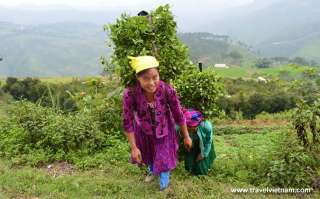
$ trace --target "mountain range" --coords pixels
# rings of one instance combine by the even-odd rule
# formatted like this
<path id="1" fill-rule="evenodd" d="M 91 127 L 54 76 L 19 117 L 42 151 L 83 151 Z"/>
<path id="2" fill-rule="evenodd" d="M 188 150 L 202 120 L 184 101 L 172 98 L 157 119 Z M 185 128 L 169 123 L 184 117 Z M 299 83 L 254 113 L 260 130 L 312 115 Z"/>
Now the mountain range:
<path id="1" fill-rule="evenodd" d="M 183 33 L 179 28 L 179 37 L 189 47 L 191 59 L 196 62 L 202 62 L 206 64 L 225 63 L 232 65 L 243 65 L 251 62 L 257 57 L 300 57 L 320 63 L 320 0 L 253 0 L 252 3 L 230 8 L 223 12 L 201 13 L 203 20 L 183 20 L 181 16 L 177 18 L 178 27 L 187 27 L 188 31 Z M 103 30 L 103 24 L 110 23 L 121 14 L 121 10 L 111 10 L 95 12 L 88 12 L 66 8 L 44 9 L 0 8 L 0 30 L 0 60 L 0 76 L 44 76 L 97 75 L 103 70 L 99 60 L 101 56 L 110 56 L 111 50 L 106 46 L 107 35 Z M 189 15 L 187 19 L 193 19 Z"/>
<path id="2" fill-rule="evenodd" d="M 213 23 L 207 22 L 205 31 L 218 33 L 228 35 L 234 39 L 240 40 L 250 45 L 263 56 L 272 57 L 277 56 L 294 57 L 298 56 L 313 60 L 320 62 L 320 57 L 319 53 L 320 47 L 320 0 L 315 0 L 256 0 L 252 3 L 241 8 L 235 8 L 228 14 L 220 20 Z"/>

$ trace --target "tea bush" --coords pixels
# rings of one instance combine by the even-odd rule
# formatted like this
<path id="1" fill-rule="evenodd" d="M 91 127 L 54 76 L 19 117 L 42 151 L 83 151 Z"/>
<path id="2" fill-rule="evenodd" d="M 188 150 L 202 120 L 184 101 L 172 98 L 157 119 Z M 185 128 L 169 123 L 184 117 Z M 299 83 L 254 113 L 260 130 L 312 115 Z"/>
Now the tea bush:
<path id="1" fill-rule="evenodd" d="M 117 144 L 115 134 L 120 138 L 121 132 L 114 130 L 120 128 L 106 129 L 104 132 L 100 130 L 100 125 L 96 120 L 93 115 L 84 113 L 66 114 L 51 108 L 46 108 L 26 101 L 22 101 L 15 104 L 11 113 L 11 117 L 6 120 L 1 121 L 0 126 L 0 141 L 1 155 L 10 158 L 16 159 L 17 162 L 35 165 L 56 160 L 64 160 L 71 161 L 76 160 L 76 158 L 89 156 L 105 150 L 113 148 L 113 144 Z M 117 126 L 116 121 L 113 126 Z"/>
<path id="2" fill-rule="evenodd" d="M 94 108 L 92 113 L 99 127 L 99 128 L 102 132 L 106 132 L 111 133 L 112 131 L 114 136 L 115 135 L 119 138 L 123 138 L 124 136 L 120 133 L 114 134 L 114 132 L 119 132 L 123 129 L 121 129 L 122 119 L 121 115 L 122 115 L 122 103 L 120 96 L 111 96 L 113 97 L 103 99 L 101 104 L 98 106 Z"/>
<path id="3" fill-rule="evenodd" d="M 218 106 L 218 98 L 224 93 L 224 89 L 223 85 L 220 81 L 215 72 L 211 71 L 199 72 L 200 71 L 196 71 L 189 73 L 185 73 L 179 76 L 179 78 L 174 81 L 174 85 L 180 97 L 181 103 L 185 106 L 191 108 L 195 108 L 201 111 L 208 117 L 215 117 L 220 116 L 221 110 Z"/>
<path id="4" fill-rule="evenodd" d="M 292 122 L 295 129 L 298 137 L 301 142 L 302 144 L 303 142 L 304 147 L 314 147 L 319 146 L 320 140 L 320 125 L 319 127 L 320 119 L 320 99 L 317 99 L 313 104 L 309 105 L 304 101 L 300 101 L 297 106 L 297 107 L 294 111 L 293 117 L 293 121 Z"/>
<path id="5" fill-rule="evenodd" d="M 164 6 L 159 6 L 156 10 L 151 12 L 149 16 L 133 16 L 123 15 L 117 19 L 116 23 L 107 25 L 105 26 L 105 30 L 108 30 L 108 33 L 113 46 L 112 64 L 115 65 L 120 75 L 122 85 L 126 86 L 134 84 L 137 81 L 133 70 L 129 65 L 129 61 L 127 56 L 154 55 L 160 63 L 159 69 L 162 79 L 168 82 L 174 79 L 184 71 L 194 68 L 190 63 L 190 60 L 188 56 L 188 49 L 180 40 L 177 36 L 176 25 L 173 14 L 170 11 L 169 5 Z"/>
<path id="6" fill-rule="evenodd" d="M 320 166 L 320 161 L 319 150 L 315 151 L 310 151 L 301 146 L 295 136 L 289 134 L 279 144 L 280 148 L 276 151 L 274 159 L 270 163 L 270 165 L 267 171 L 267 185 L 275 187 L 293 187 L 297 188 L 306 187 L 311 187 L 313 182 L 317 176 L 317 170 Z"/>
<path id="7" fill-rule="evenodd" d="M 310 103 L 316 100 L 316 94 L 320 91 L 313 84 L 304 82 L 304 83 L 297 81 L 288 82 L 276 79 L 272 79 L 266 83 L 257 82 L 255 80 L 233 79 L 226 78 L 222 80 L 227 94 L 218 99 L 218 105 L 220 109 L 224 110 L 227 116 L 233 119 L 237 119 L 238 113 L 242 113 L 242 116 L 246 119 L 254 119 L 259 114 L 264 113 L 277 113 L 287 111 L 296 107 L 296 103 L 299 99 L 303 99 Z"/>
<path id="8" fill-rule="evenodd" d="M 44 83 L 39 80 L 40 79 L 27 77 L 27 78 L 20 80 L 16 78 L 12 77 L 8 77 L 3 87 L 3 90 L 8 93 L 16 100 L 27 100 L 35 103 L 39 103 L 44 106 L 53 107 L 62 110 L 66 112 L 71 112 L 77 110 L 76 105 L 74 101 L 66 91 L 75 91 L 81 86 L 80 82 L 74 81 L 70 83 L 60 84 L 54 84 Z"/>

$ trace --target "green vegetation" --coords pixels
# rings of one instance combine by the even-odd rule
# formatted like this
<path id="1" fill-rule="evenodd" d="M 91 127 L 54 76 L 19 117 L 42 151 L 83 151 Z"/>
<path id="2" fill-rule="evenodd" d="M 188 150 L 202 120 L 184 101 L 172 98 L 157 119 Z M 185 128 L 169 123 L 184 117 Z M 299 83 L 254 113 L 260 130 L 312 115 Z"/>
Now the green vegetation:
<path id="1" fill-rule="evenodd" d="M 275 77 L 287 80 L 288 79 L 294 79 L 301 78 L 302 75 L 305 70 L 312 67 L 304 66 L 299 66 L 295 67 L 294 65 L 284 65 L 280 66 L 275 66 L 267 68 L 263 68 L 249 67 L 250 66 L 245 67 L 241 67 L 221 68 L 214 68 L 210 67 L 209 70 L 214 70 L 218 75 L 222 77 L 239 78 L 249 78 L 261 76 L 268 78 L 275 78 Z"/>
<path id="2" fill-rule="evenodd" d="M 314 80 L 285 81 L 277 79 L 272 79 L 266 82 L 261 82 L 254 80 L 234 79 L 226 78 L 223 80 L 227 95 L 220 97 L 218 104 L 221 109 L 224 110 L 227 116 L 234 119 L 240 118 L 247 118 L 251 119 L 262 112 L 275 113 L 285 111 L 293 108 L 296 106 L 296 102 L 301 99 L 311 103 L 318 98 L 319 88 Z"/>
<path id="3" fill-rule="evenodd" d="M 193 72 L 186 72 L 181 75 L 174 81 L 174 85 L 180 97 L 181 103 L 186 107 L 191 107 L 201 111 L 205 114 L 205 116 L 209 118 L 218 117 L 221 115 L 221 111 L 218 105 L 218 101 L 219 97 L 223 95 L 224 91 L 224 88 L 220 78 L 218 78 L 215 72 L 211 71 L 199 72 L 198 70 Z"/>
<path id="4" fill-rule="evenodd" d="M 249 133 L 226 135 L 215 135 L 215 141 L 216 151 L 218 156 L 214 164 L 214 169 L 210 172 L 208 176 L 198 177 L 188 175 L 183 168 L 183 163 L 180 163 L 177 169 L 173 173 L 170 189 L 164 192 L 155 192 L 158 188 L 157 181 L 147 184 L 142 181 L 145 170 L 141 170 L 127 162 L 129 153 L 127 151 L 122 154 L 120 160 L 118 156 L 120 147 L 127 147 L 126 142 L 118 142 L 119 147 L 112 147 L 111 151 L 91 160 L 101 163 L 95 168 L 84 171 L 76 168 L 68 170 L 61 167 L 59 163 L 52 163 L 52 170 L 45 164 L 39 167 L 15 166 L 9 161 L 2 159 L 0 162 L 0 188 L 3 198 L 16 197 L 64 198 L 80 198 L 97 197 L 108 198 L 110 197 L 127 198 L 129 194 L 131 198 L 161 198 L 165 197 L 176 198 L 182 198 L 186 197 L 197 198 L 209 198 L 213 197 L 234 198 L 260 198 L 264 196 L 263 194 L 239 194 L 231 193 L 231 188 L 253 188 L 278 187 L 268 183 L 274 183 L 273 175 L 280 174 L 272 161 L 276 161 L 278 157 L 277 152 L 279 148 L 283 149 L 282 140 L 287 139 L 293 135 L 287 135 L 286 127 L 258 134 Z M 292 198 L 294 194 L 269 194 L 268 198 Z M 317 195 L 306 194 L 305 197 L 317 197 Z M 297 175 L 304 175 L 304 169 Z M 299 187 L 306 187 L 299 183 Z M 304 168 L 305 165 L 296 169 Z M 271 172 L 269 175 L 264 172 Z M 302 156 L 301 158 L 310 158 Z M 286 175 L 281 177 L 285 179 Z"/>
<path id="5" fill-rule="evenodd" d="M 247 45 L 241 42 L 235 42 L 229 37 L 225 35 L 218 35 L 207 33 L 195 32 L 197 33 L 179 33 L 178 35 L 181 39 L 189 48 L 190 56 L 194 63 L 201 62 L 203 63 L 205 67 L 209 67 L 215 64 L 222 63 L 233 66 L 243 66 L 254 63 L 256 56 L 252 49 Z"/>
<path id="6" fill-rule="evenodd" d="M 294 113 L 294 119 L 293 124 L 297 132 L 298 137 L 305 147 L 318 147 L 320 140 L 320 129 L 319 125 L 320 119 L 320 103 L 319 99 L 310 105 L 303 101 L 300 101 Z"/>
<path id="7" fill-rule="evenodd" d="M 110 33 L 110 38 L 113 44 L 113 53 L 111 62 L 113 63 L 118 70 L 122 85 L 126 86 L 134 84 L 136 80 L 135 73 L 129 65 L 129 61 L 128 56 L 151 55 L 157 58 L 159 62 L 159 70 L 162 79 L 168 82 L 172 81 L 185 71 L 192 68 L 188 55 L 188 49 L 178 38 L 176 32 L 176 23 L 173 18 L 173 14 L 169 11 L 169 5 L 161 6 L 147 16 L 134 16 L 132 17 L 123 15 L 118 19 L 116 23 L 106 26 Z"/>
<path id="8" fill-rule="evenodd" d="M 110 26 L 115 52 L 111 62 L 107 61 L 106 65 L 112 68 L 106 72 L 120 72 L 118 77 L 115 73 L 108 73 L 109 78 L 100 77 L 83 79 L 61 80 L 26 78 L 21 79 L 10 77 L 0 83 L 0 198 L 167 198 L 266 198 L 320 197 L 319 98 L 319 80 L 316 68 L 302 67 L 293 64 L 284 67 L 278 72 L 275 67 L 261 69 L 245 78 L 221 78 L 209 68 L 203 72 L 190 71 L 186 47 L 177 38 L 173 19 L 168 6 L 161 6 L 156 11 L 151 13 L 155 27 L 167 29 L 161 34 L 155 34 L 146 17 L 129 17 L 124 15 L 114 24 Z M 132 83 L 133 74 L 124 74 L 129 67 L 126 56 L 134 54 L 139 55 L 153 53 L 163 64 L 160 72 L 166 80 L 172 80 L 180 95 L 183 105 L 196 107 L 207 112 L 215 127 L 214 140 L 217 158 L 212 169 L 207 176 L 193 176 L 185 171 L 181 161 L 173 173 L 170 187 L 163 192 L 157 192 L 159 182 L 143 183 L 146 167 L 137 167 L 129 163 L 129 148 L 121 127 L 121 94 L 125 85 Z M 256 194 L 232 193 L 232 188 L 257 188 L 262 189 L 267 188 L 314 188 L 310 194 Z M 266 82 L 253 80 L 264 72 L 270 74 Z M 139 26 L 142 32 L 130 32 L 123 27 L 135 28 Z M 231 68 L 230 76 L 237 77 L 237 68 Z M 241 58 L 236 52 L 229 52 L 229 56 Z M 172 39 L 171 43 L 161 42 L 166 37 Z M 156 49 L 153 44 L 162 47 L 167 50 Z M 203 99 L 202 107 L 195 106 Z M 125 40 L 133 36 L 134 40 Z M 143 41 L 140 36 L 145 36 Z"/>
<path id="9" fill-rule="evenodd" d="M 157 180 L 148 185 L 142 181 L 145 169 L 141 170 L 128 162 L 129 154 L 128 146 L 121 132 L 121 110 L 119 94 L 121 90 L 114 89 L 119 83 L 109 82 L 98 87 L 100 81 L 96 78 L 85 82 L 86 92 L 84 96 L 80 93 L 73 96 L 79 109 L 72 113 L 64 113 L 52 107 L 44 107 L 26 101 L 0 106 L 0 110 L 6 112 L 6 117 L 0 122 L 0 144 L 1 148 L 0 175 L 0 190 L 2 198 L 23 197 L 60 198 L 114 197 L 123 198 L 130 194 L 133 198 L 150 197 L 161 198 L 165 197 L 178 198 L 190 196 L 196 198 L 209 198 L 213 196 L 220 196 L 226 198 L 240 198 L 244 197 L 261 198 L 262 194 L 239 194 L 231 193 L 232 188 L 298 187 L 311 187 L 315 182 L 319 168 L 318 153 L 311 153 L 300 145 L 293 128 L 290 124 L 291 112 L 273 114 L 263 113 L 258 115 L 259 120 L 222 120 L 215 122 L 215 147 L 218 155 L 213 167 L 208 176 L 200 177 L 191 176 L 186 173 L 182 161 L 173 173 L 171 187 L 165 192 L 155 192 L 158 188 Z M 290 198 L 294 195 L 267 195 L 271 198 Z M 238 80 L 229 85 L 238 86 L 247 85 Z M 255 84 L 257 90 L 263 89 Z M 303 195 L 305 196 L 316 197 L 316 195 Z M 306 166 L 311 169 L 305 171 Z"/>
<path id="10" fill-rule="evenodd" d="M 104 47 L 104 36 L 102 27 L 98 25 L 85 23 L 62 23 L 42 25 L 32 26 L 34 25 L 20 25 L 0 23 L 0 27 L 1 31 L 0 36 L 2 43 L 6 48 L 2 50 L 1 55 L 3 59 L 0 63 L 0 76 L 70 76 L 75 75 L 80 76 L 97 75 L 101 72 L 102 66 L 98 63 L 99 59 L 102 55 L 108 55 L 111 50 Z"/>

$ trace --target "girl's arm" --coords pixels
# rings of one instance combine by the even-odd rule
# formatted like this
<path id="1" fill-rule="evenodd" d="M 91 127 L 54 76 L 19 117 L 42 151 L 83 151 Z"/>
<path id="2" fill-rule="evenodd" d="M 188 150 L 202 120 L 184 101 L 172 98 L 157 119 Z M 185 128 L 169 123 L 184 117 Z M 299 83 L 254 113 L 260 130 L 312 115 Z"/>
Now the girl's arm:
<path id="1" fill-rule="evenodd" d="M 123 111 L 122 114 L 123 124 L 123 128 L 128 139 L 129 144 L 131 149 L 131 153 L 132 159 L 138 163 L 140 163 L 142 162 L 141 153 L 139 149 L 137 148 L 134 135 L 134 127 L 133 120 L 134 122 L 133 107 L 133 96 L 131 91 L 127 88 L 124 92 L 122 103 L 122 107 Z"/>
<path id="2" fill-rule="evenodd" d="M 167 91 L 166 91 L 168 94 L 167 99 L 168 97 L 168 103 L 173 116 L 176 123 L 180 126 L 182 135 L 184 138 L 184 144 L 187 150 L 190 150 L 192 146 L 192 141 L 189 135 L 188 130 L 186 124 L 186 120 L 183 114 L 181 105 L 175 90 L 169 84 L 167 87 Z"/>

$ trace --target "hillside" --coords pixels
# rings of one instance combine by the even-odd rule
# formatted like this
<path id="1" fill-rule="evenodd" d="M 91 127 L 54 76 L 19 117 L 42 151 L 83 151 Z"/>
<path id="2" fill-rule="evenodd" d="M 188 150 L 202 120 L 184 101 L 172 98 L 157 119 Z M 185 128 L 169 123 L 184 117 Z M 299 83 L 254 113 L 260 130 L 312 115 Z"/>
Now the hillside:
<path id="1" fill-rule="evenodd" d="M 1 41 L 0 48 L 0 55 L 3 59 L 0 63 L 0 76 L 45 76 L 96 75 L 100 72 L 102 67 L 99 63 L 100 56 L 106 55 L 110 52 L 105 46 L 105 34 L 102 30 L 101 26 L 91 24 L 75 23 L 70 24 L 66 23 L 32 26 L 25 26 L 6 23 L 0 23 L 0 37 Z"/>
<path id="2" fill-rule="evenodd" d="M 320 38 L 320 14 L 319 9 L 320 5 L 320 1 L 314 0 L 273 0 L 269 1 L 259 0 L 255 0 L 253 3 L 230 11 L 228 15 L 218 22 L 209 23 L 207 26 L 210 32 L 215 32 L 229 35 L 233 38 L 243 41 L 253 46 L 255 50 L 260 51 L 262 56 L 285 56 L 289 57 L 300 56 L 304 57 L 310 60 L 320 61 L 320 55 L 318 54 Z"/>
<path id="3" fill-rule="evenodd" d="M 106 44 L 107 34 L 102 30 L 102 26 L 85 23 L 61 23 L 42 25 L 18 25 L 7 23 L 0 23 L 0 37 L 1 41 L 0 48 L 0 55 L 3 59 L 0 63 L 0 76 L 89 76 L 98 74 L 103 70 L 99 60 L 101 56 L 108 56 L 111 51 Z M 215 35 L 208 33 L 182 33 L 178 35 L 189 48 L 192 59 L 195 63 L 201 60 L 204 64 L 225 63 L 235 65 L 240 65 L 253 58 L 250 47 L 240 42 L 233 42 L 228 36 Z"/>
<path id="4" fill-rule="evenodd" d="M 217 63 L 225 63 L 229 65 L 233 65 L 240 66 L 253 61 L 255 57 L 255 53 L 253 51 L 251 47 L 241 42 L 234 41 L 229 37 L 225 35 L 217 35 L 209 33 L 181 33 L 178 35 L 182 41 L 189 47 L 189 52 L 191 57 L 194 62 L 201 62 L 207 65 L 213 65 Z"/>
<path id="5" fill-rule="evenodd" d="M 96 60 L 102 55 L 109 54 L 104 44 L 105 34 L 102 30 L 102 24 L 113 22 L 122 12 L 131 15 L 136 15 L 140 9 L 132 9 L 121 7 L 101 7 L 97 10 L 85 10 L 68 7 L 46 7 L 24 6 L 8 8 L 0 5 L 0 43 L 0 56 L 8 56 L 0 66 L 0 76 L 6 74 L 14 74 L 25 75 L 28 70 L 33 74 L 46 75 L 56 75 L 75 74 L 79 75 L 92 74 L 98 74 L 101 69 Z M 223 4 L 230 4 L 223 9 L 218 9 L 208 2 L 198 3 L 196 7 L 190 2 L 171 2 L 178 25 L 178 31 L 191 32 L 207 32 L 217 35 L 228 35 L 236 43 L 240 41 L 249 45 L 251 51 L 259 52 L 259 56 L 266 57 L 302 57 L 310 61 L 320 62 L 319 46 L 320 42 L 320 0 L 239 0 L 247 3 L 240 4 L 230 1 Z M 206 52 L 198 47 L 204 45 L 206 49 L 210 49 L 206 41 L 201 40 L 202 45 L 193 45 L 192 56 L 198 58 L 194 54 L 201 54 L 201 62 L 222 62 L 233 63 L 233 59 L 226 60 L 211 52 Z M 80 44 L 76 39 L 64 38 L 65 33 L 71 34 L 65 28 L 73 31 L 78 31 L 80 35 L 85 32 L 93 35 L 84 34 Z M 47 62 L 50 62 L 50 73 L 38 72 Z M 21 27 L 29 30 L 28 34 L 22 31 L 20 26 L 1 22 L 5 21 L 17 24 L 30 24 Z M 80 49 L 93 49 L 86 56 Z M 70 49 L 71 52 L 61 52 L 60 47 Z M 58 37 L 52 35 L 47 38 L 49 32 L 64 36 Z M 46 31 L 40 31 L 42 37 L 33 34 L 42 29 Z M 230 54 L 237 57 L 238 53 Z M 21 66 L 26 70 L 20 71 Z M 80 68 L 82 72 L 73 67 Z M 28 48 L 28 53 L 23 49 Z M 234 50 L 228 50 L 227 54 Z M 69 61 L 77 58 L 77 61 Z M 53 57 L 47 56 L 52 53 Z M 51 24 L 49 25 L 38 25 L 40 24 Z M 82 55 L 78 59 L 77 55 Z M 216 42 L 217 46 L 222 47 Z M 66 54 L 69 58 L 65 59 Z M 243 51 L 239 49 L 235 51 Z"/>
<path id="6" fill-rule="evenodd" d="M 269 56 L 282 56 L 286 57 L 291 56 L 291 57 L 296 56 L 308 58 L 310 60 L 314 60 L 320 63 L 320 57 L 318 53 L 320 49 L 320 21 L 319 23 L 303 25 L 294 27 L 290 29 L 285 30 L 277 35 L 257 45 L 255 48 L 263 54 Z"/>

